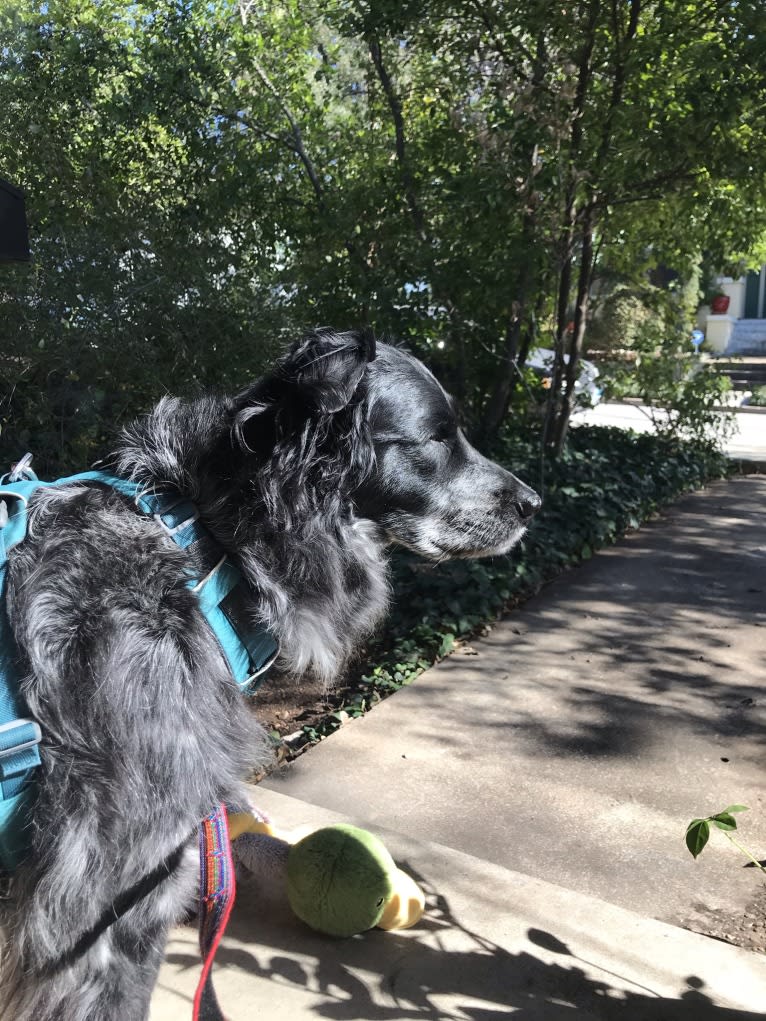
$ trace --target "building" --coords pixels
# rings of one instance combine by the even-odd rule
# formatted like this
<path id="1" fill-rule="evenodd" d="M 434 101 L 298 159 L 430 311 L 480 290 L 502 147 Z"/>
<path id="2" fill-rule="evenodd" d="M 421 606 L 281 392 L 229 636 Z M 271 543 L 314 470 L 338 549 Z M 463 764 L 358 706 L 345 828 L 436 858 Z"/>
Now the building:
<path id="1" fill-rule="evenodd" d="M 730 298 L 727 313 L 715 315 L 708 312 L 701 325 L 705 332 L 707 347 L 715 353 L 731 355 L 749 355 L 766 357 L 766 264 L 758 270 L 750 272 L 739 279 L 721 278 L 719 284 L 721 291 Z"/>

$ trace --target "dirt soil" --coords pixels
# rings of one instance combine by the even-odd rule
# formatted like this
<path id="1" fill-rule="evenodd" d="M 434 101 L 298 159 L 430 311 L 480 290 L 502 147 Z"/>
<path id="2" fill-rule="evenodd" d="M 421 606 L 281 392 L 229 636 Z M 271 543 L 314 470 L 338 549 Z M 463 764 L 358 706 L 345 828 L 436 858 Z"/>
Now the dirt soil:
<path id="1" fill-rule="evenodd" d="M 328 693 L 322 684 L 310 679 L 297 679 L 277 675 L 268 677 L 257 691 L 252 702 L 252 708 L 258 720 L 268 731 L 279 734 L 282 738 L 287 737 L 307 726 L 313 726 L 340 706 L 344 689 L 336 689 Z"/>
<path id="2" fill-rule="evenodd" d="M 695 932 L 759 953 L 766 953 L 766 883 L 759 881 L 759 877 L 754 876 L 754 885 L 757 892 L 755 897 L 747 906 L 743 914 L 733 914 L 728 911 L 714 912 L 702 905 L 700 922 L 685 926 Z M 755 870 L 755 866 L 747 866 Z"/>

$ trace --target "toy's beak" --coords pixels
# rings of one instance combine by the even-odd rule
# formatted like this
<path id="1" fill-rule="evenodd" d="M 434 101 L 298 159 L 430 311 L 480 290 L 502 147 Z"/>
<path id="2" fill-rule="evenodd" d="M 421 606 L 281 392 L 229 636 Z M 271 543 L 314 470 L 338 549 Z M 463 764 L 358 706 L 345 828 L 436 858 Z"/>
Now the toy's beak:
<path id="1" fill-rule="evenodd" d="M 376 926 L 385 930 L 404 929 L 414 926 L 423 915 L 425 904 L 425 898 L 423 892 L 409 875 L 398 869 L 395 878 L 395 889 L 385 908 L 382 916 Z"/>
<path id="2" fill-rule="evenodd" d="M 257 819 L 251 812 L 233 812 L 228 814 L 229 837 L 232 842 L 245 832 L 257 834 L 266 834 L 270 836 L 274 836 L 274 831 L 270 824 Z"/>

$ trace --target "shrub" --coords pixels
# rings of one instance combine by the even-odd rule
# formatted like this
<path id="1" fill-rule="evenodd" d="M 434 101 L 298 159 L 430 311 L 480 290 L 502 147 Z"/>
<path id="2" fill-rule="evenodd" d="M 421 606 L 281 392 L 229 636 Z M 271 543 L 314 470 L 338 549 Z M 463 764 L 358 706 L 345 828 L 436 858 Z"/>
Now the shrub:
<path id="1" fill-rule="evenodd" d="M 625 348 L 633 348 L 647 329 L 657 332 L 664 326 L 664 317 L 657 307 L 658 289 L 650 287 L 631 287 L 627 285 L 620 285 L 603 298 L 588 328 L 587 343 L 591 349 L 610 351 Z"/>
<path id="2" fill-rule="evenodd" d="M 656 325 L 646 324 L 638 331 L 635 342 L 636 357 L 632 363 L 613 363 L 609 366 L 601 366 L 605 396 L 613 398 L 637 397 L 647 406 L 658 435 L 721 445 L 734 429 L 734 414 L 718 411 L 731 387 L 731 381 L 713 365 L 700 359 L 692 350 L 683 321 L 667 322 L 658 332 Z"/>

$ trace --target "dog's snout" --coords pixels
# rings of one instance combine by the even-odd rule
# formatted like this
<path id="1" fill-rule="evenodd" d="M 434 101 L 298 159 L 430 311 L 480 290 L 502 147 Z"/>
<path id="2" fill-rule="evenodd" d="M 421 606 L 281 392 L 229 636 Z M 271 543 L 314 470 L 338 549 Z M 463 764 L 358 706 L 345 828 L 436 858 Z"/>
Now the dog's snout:
<path id="1" fill-rule="evenodd" d="M 515 487 L 509 494 L 510 501 L 519 518 L 524 522 L 529 521 L 540 509 L 542 502 L 538 494 L 530 488 L 525 486 Z"/>

